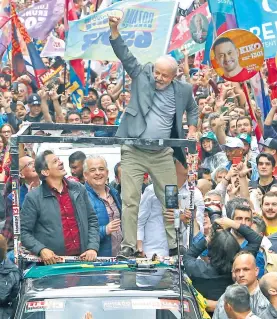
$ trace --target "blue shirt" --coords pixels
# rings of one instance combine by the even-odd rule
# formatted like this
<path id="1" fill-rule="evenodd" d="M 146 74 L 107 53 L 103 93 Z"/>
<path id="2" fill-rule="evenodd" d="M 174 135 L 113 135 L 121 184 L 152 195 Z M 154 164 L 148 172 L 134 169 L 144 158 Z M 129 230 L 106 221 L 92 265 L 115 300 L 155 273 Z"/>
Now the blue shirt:
<path id="1" fill-rule="evenodd" d="M 265 271 L 265 260 L 264 255 L 260 250 L 257 254 L 256 259 L 256 264 L 258 268 L 259 266 L 259 272 L 258 277 L 259 279 L 264 275 Z M 246 239 L 241 245 L 242 250 L 243 249 L 247 246 L 248 242 Z"/>

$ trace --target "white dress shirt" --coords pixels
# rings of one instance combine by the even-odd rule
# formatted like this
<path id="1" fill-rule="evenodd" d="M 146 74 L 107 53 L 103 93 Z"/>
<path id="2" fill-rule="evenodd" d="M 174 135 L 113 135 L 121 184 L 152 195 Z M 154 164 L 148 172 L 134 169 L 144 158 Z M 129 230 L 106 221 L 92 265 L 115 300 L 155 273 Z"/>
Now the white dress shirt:
<path id="1" fill-rule="evenodd" d="M 147 257 L 151 258 L 153 254 L 157 254 L 159 256 L 168 256 L 169 251 L 162 210 L 162 206 L 155 194 L 153 185 L 149 185 L 145 190 L 142 196 L 139 209 L 138 218 L 137 240 L 141 240 L 143 243 L 143 250 Z M 196 213 L 196 217 L 201 231 L 203 231 L 204 210 L 205 208 L 204 202 L 202 194 L 198 188 L 195 188 L 194 194 L 195 198 Z M 183 195 L 183 205 L 180 209 L 189 208 L 189 193 L 187 181 L 179 190 L 179 194 Z M 186 242 L 186 232 L 185 227 L 182 227 L 182 231 L 185 245 Z"/>

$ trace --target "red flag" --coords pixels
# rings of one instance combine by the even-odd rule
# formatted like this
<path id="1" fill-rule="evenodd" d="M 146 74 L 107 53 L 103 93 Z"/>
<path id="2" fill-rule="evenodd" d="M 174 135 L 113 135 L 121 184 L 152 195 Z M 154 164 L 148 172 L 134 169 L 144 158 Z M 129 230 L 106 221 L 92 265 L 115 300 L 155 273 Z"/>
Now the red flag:
<path id="1" fill-rule="evenodd" d="M 272 59 L 267 59 L 266 61 L 268 69 L 268 79 L 269 87 L 271 90 L 272 91 L 271 95 L 271 99 L 273 99 L 277 98 L 277 69 L 276 65 L 275 58 L 270 58 Z"/>
<path id="2" fill-rule="evenodd" d="M 72 0 L 66 0 L 65 5 L 65 19 L 64 17 L 65 32 L 67 32 L 69 28 L 68 23 L 68 21 L 73 21 L 78 19 L 74 5 Z M 85 77 L 83 61 L 82 59 L 77 59 L 75 60 L 71 60 L 70 62 L 70 66 L 71 66 L 78 77 L 83 86 L 85 85 Z"/>
<path id="3" fill-rule="evenodd" d="M 26 68 L 21 49 L 17 34 L 15 25 L 12 22 L 12 67 L 12 81 L 16 81 L 17 78 L 23 75 L 27 72 Z"/>

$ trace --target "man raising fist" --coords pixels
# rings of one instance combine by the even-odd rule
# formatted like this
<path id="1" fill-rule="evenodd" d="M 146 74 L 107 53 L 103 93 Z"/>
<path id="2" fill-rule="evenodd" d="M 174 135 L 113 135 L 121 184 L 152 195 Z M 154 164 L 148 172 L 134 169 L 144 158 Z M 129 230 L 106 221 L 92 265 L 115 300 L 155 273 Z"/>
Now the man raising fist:
<path id="1" fill-rule="evenodd" d="M 182 123 L 183 115 L 186 111 L 189 130 L 189 137 L 194 137 L 198 119 L 198 108 L 194 100 L 191 86 L 175 79 L 178 68 L 177 62 L 170 56 L 163 56 L 157 59 L 154 64 L 141 65 L 129 50 L 118 30 L 120 19 L 116 17 L 109 17 L 109 21 L 111 32 L 110 42 L 116 55 L 121 61 L 124 68 L 132 80 L 132 94 L 131 99 L 120 123 L 116 136 L 124 138 L 157 139 L 184 138 Z M 183 152 L 179 147 L 173 150 L 169 147 L 135 146 L 123 145 L 121 153 L 122 177 L 121 181 L 122 189 L 122 203 L 123 241 L 118 257 L 130 257 L 136 253 L 137 227 L 138 210 L 144 173 L 148 173 L 152 178 L 155 192 L 165 211 L 164 198 L 165 184 L 177 184 L 175 167 L 173 161 L 173 154 L 182 163 L 186 162 Z M 176 253 L 176 244 L 174 226 L 170 223 L 165 224 L 170 255 Z"/>

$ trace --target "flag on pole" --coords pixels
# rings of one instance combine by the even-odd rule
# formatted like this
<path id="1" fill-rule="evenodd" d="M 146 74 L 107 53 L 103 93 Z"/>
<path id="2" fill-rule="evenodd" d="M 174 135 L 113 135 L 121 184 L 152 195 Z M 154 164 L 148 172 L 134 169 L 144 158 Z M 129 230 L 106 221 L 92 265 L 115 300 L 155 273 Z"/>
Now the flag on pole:
<path id="1" fill-rule="evenodd" d="M 27 72 L 26 68 L 21 49 L 16 30 L 14 23 L 12 23 L 12 81 L 16 81 L 17 78 L 27 73 Z"/>
<path id="2" fill-rule="evenodd" d="M 228 30 L 232 29 L 237 27 L 234 9 L 231 1 L 228 3 L 219 3 L 219 1 L 212 0 L 208 0 L 209 9 L 211 13 L 212 19 L 209 24 L 208 35 L 206 40 L 204 60 L 203 61 L 204 64 L 210 64 L 210 52 L 212 44 L 217 36 Z"/>
<path id="3" fill-rule="evenodd" d="M 75 60 L 71 60 L 69 61 L 70 67 L 70 71 L 69 71 L 71 87 L 69 89 L 72 95 L 73 103 L 75 103 L 76 104 L 78 109 L 82 109 L 82 102 L 83 94 L 85 83 L 84 64 L 82 59 L 77 59 Z M 68 21 L 72 21 L 77 20 L 77 15 L 72 0 L 66 0 L 65 5 L 65 16 L 64 20 L 65 32 L 67 33 L 69 28 L 68 23 Z"/>
<path id="4" fill-rule="evenodd" d="M 19 34 L 23 41 L 26 45 L 29 56 L 30 57 L 31 65 L 37 86 L 40 87 L 39 76 L 45 72 L 46 68 L 39 55 L 35 47 L 35 46 L 22 23 L 19 19 L 16 13 L 14 6 L 12 4 L 12 16 L 11 21 L 12 19 L 12 54 L 13 60 L 12 58 L 13 64 L 13 68 L 15 68 L 15 72 L 13 72 L 13 79 L 27 73 L 26 66 L 26 62 L 24 61 L 18 35 Z"/>

